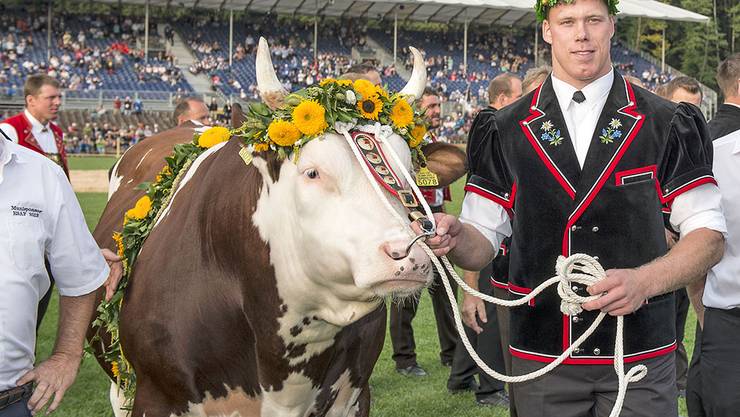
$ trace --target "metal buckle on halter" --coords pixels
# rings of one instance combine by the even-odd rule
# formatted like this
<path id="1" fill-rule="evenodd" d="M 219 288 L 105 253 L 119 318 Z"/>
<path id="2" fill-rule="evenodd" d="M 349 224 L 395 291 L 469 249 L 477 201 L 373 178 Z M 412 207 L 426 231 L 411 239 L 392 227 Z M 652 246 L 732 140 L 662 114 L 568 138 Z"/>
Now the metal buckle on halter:
<path id="1" fill-rule="evenodd" d="M 432 222 L 422 213 L 418 211 L 413 211 L 409 213 L 409 217 L 412 221 L 416 221 L 419 225 L 422 230 L 423 235 L 430 236 L 435 234 L 435 228 Z"/>

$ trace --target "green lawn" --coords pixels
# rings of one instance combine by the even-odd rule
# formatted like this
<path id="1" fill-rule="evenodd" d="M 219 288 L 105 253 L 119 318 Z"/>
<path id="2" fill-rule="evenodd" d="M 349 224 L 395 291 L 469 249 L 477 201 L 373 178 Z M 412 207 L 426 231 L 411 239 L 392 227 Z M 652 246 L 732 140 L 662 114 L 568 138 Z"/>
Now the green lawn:
<path id="1" fill-rule="evenodd" d="M 427 378 L 409 379 L 396 374 L 391 356 L 390 336 L 386 335 L 385 348 L 376 366 L 371 382 L 373 403 L 371 415 L 377 417 L 473 416 L 498 417 L 508 416 L 508 412 L 502 409 L 479 408 L 475 405 L 473 394 L 450 395 L 446 390 L 446 380 L 450 369 L 441 367 L 438 357 L 438 343 L 430 299 L 425 291 L 421 301 L 419 311 L 414 322 L 418 359 L 419 363 L 431 374 Z M 109 382 L 93 358 L 87 358 L 83 363 L 80 373 L 75 384 L 67 394 L 62 405 L 54 415 L 62 417 L 112 416 L 107 399 Z M 40 359 L 47 357 L 52 348 L 57 318 L 57 300 L 55 296 L 40 333 L 38 350 Z M 79 193 L 79 198 L 89 226 L 93 227 L 104 207 L 106 198 L 105 193 Z M 695 316 L 690 311 L 687 327 L 685 344 L 690 358 L 693 347 Z M 462 184 L 458 182 L 453 189 L 455 203 L 448 206 L 450 212 L 457 213 L 461 202 Z M 685 403 L 681 399 L 681 413 L 686 414 Z"/>
<path id="2" fill-rule="evenodd" d="M 113 156 L 80 156 L 70 155 L 68 159 L 70 170 L 108 170 L 114 165 L 117 160 L 117 158 Z"/>

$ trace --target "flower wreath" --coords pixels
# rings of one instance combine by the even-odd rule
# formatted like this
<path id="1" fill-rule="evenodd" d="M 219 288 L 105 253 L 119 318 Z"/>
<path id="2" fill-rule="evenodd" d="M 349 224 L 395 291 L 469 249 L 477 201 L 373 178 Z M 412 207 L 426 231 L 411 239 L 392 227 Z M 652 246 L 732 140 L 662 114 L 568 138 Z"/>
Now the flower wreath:
<path id="1" fill-rule="evenodd" d="M 535 7 L 534 5 L 537 18 L 537 21 L 541 23 L 542 21 L 546 20 L 550 8 L 554 7 L 559 4 L 571 4 L 576 0 L 536 0 Z M 619 11 L 617 7 L 619 0 L 604 0 L 608 8 L 608 13 L 611 15 L 616 15 Z"/>
<path id="2" fill-rule="evenodd" d="M 169 201 L 181 178 L 195 159 L 208 149 L 235 136 L 242 142 L 241 156 L 248 163 L 253 154 L 271 150 L 277 153 L 279 158 L 284 159 L 290 155 L 297 158 L 303 145 L 329 131 L 349 130 L 361 121 L 376 122 L 389 126 L 406 141 L 411 150 L 413 160 L 422 167 L 426 162 L 421 150 L 427 131 L 422 112 L 407 101 L 407 97 L 399 94 L 389 95 L 386 90 L 365 80 L 345 80 L 325 79 L 317 86 L 310 87 L 287 96 L 282 107 L 272 110 L 262 103 L 249 105 L 246 115 L 246 120 L 241 127 L 231 130 L 224 127 L 212 127 L 200 134 L 196 134 L 191 142 L 176 145 L 171 155 L 165 159 L 166 164 L 153 181 L 138 186 L 147 192 L 123 216 L 122 232 L 114 232 L 112 237 L 116 244 L 118 254 L 122 259 L 124 270 L 118 287 L 110 300 L 101 302 L 97 309 L 99 314 L 93 323 L 93 328 L 103 329 L 111 336 L 107 349 L 98 331 L 90 343 L 101 343 L 104 360 L 108 363 L 118 386 L 123 392 L 125 399 L 125 409 L 130 409 L 135 392 L 136 378 L 133 368 L 124 356 L 119 339 L 119 315 L 132 267 L 146 239 Z"/>

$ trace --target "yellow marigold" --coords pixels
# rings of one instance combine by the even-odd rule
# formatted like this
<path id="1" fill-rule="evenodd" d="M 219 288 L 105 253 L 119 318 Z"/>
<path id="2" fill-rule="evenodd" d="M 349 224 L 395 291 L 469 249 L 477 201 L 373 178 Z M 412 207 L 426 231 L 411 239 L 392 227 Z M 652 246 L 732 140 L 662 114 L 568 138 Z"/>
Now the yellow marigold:
<path id="1" fill-rule="evenodd" d="M 170 168 L 169 165 L 165 165 L 161 171 L 160 172 L 161 175 L 169 175 L 172 173 Z"/>
<path id="2" fill-rule="evenodd" d="M 319 85 L 322 87 L 327 85 L 328 84 L 337 82 L 337 80 L 333 78 L 327 78 L 320 81 Z"/>
<path id="3" fill-rule="evenodd" d="M 118 363 L 117 361 L 113 361 L 112 363 L 111 361 L 111 372 L 115 378 L 118 378 L 120 375 Z"/>
<path id="4" fill-rule="evenodd" d="M 378 120 L 378 116 L 382 109 L 382 103 L 376 95 L 371 97 L 357 102 L 357 107 L 362 117 L 366 119 L 373 120 Z"/>
<path id="5" fill-rule="evenodd" d="M 151 209 L 152 205 L 151 199 L 146 195 L 145 195 L 136 202 L 135 207 L 131 209 L 126 212 L 125 217 L 131 219 L 140 220 L 146 217 L 149 213 Z"/>
<path id="6" fill-rule="evenodd" d="M 279 120 L 275 120 L 268 126 L 268 136 L 272 141 L 281 146 L 291 146 L 301 137 L 301 133 L 295 125 L 289 121 Z M 266 148 L 268 144 L 258 144 L 255 147 L 255 151 L 259 152 L 257 146 L 262 145 Z"/>
<path id="7" fill-rule="evenodd" d="M 269 149 L 269 145 L 266 143 L 258 143 L 254 145 L 254 152 L 258 152 L 257 153 L 261 152 L 266 151 Z"/>
<path id="8" fill-rule="evenodd" d="M 411 130 L 411 134 L 412 138 L 409 142 L 409 146 L 412 148 L 419 146 L 422 142 L 427 133 L 427 128 L 423 125 L 417 125 Z"/>
<path id="9" fill-rule="evenodd" d="M 309 136 L 313 136 L 323 132 L 328 125 L 325 119 L 325 109 L 318 102 L 310 100 L 305 100 L 293 109 L 292 114 L 292 121 L 295 127 L 303 134 Z"/>
<path id="10" fill-rule="evenodd" d="M 112 237 L 117 246 L 117 255 L 122 257 L 124 253 L 124 249 L 123 240 L 122 234 L 118 232 L 114 232 Z"/>
<path id="11" fill-rule="evenodd" d="M 399 128 L 404 128 L 413 122 L 414 115 L 411 107 L 405 99 L 399 97 L 396 101 L 391 110 L 390 118 L 394 125 Z"/>
<path id="12" fill-rule="evenodd" d="M 203 148 L 209 148 L 222 142 L 226 141 L 230 138 L 231 134 L 228 128 L 219 126 L 215 126 L 210 128 L 201 134 L 198 140 L 198 145 Z"/>
<path id="13" fill-rule="evenodd" d="M 369 81 L 362 79 L 358 79 L 354 81 L 353 87 L 355 91 L 361 95 L 363 100 L 369 99 L 373 97 L 378 97 L 378 90 L 376 86 Z"/>

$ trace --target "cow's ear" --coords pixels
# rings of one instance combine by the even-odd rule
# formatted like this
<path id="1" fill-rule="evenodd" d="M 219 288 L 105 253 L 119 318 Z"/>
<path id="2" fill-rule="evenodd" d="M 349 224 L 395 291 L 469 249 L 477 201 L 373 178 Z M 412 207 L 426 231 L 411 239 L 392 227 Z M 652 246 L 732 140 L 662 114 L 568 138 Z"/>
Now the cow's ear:
<path id="1" fill-rule="evenodd" d="M 245 115 L 241 106 L 239 103 L 234 103 L 232 107 L 231 118 L 231 122 L 232 128 L 238 128 L 242 126 L 246 119 Z"/>
<path id="2" fill-rule="evenodd" d="M 467 173 L 467 159 L 466 154 L 461 148 L 454 145 L 440 142 L 434 142 L 425 146 L 422 150 L 427 160 L 427 167 L 439 177 L 439 186 L 448 186 Z"/>

